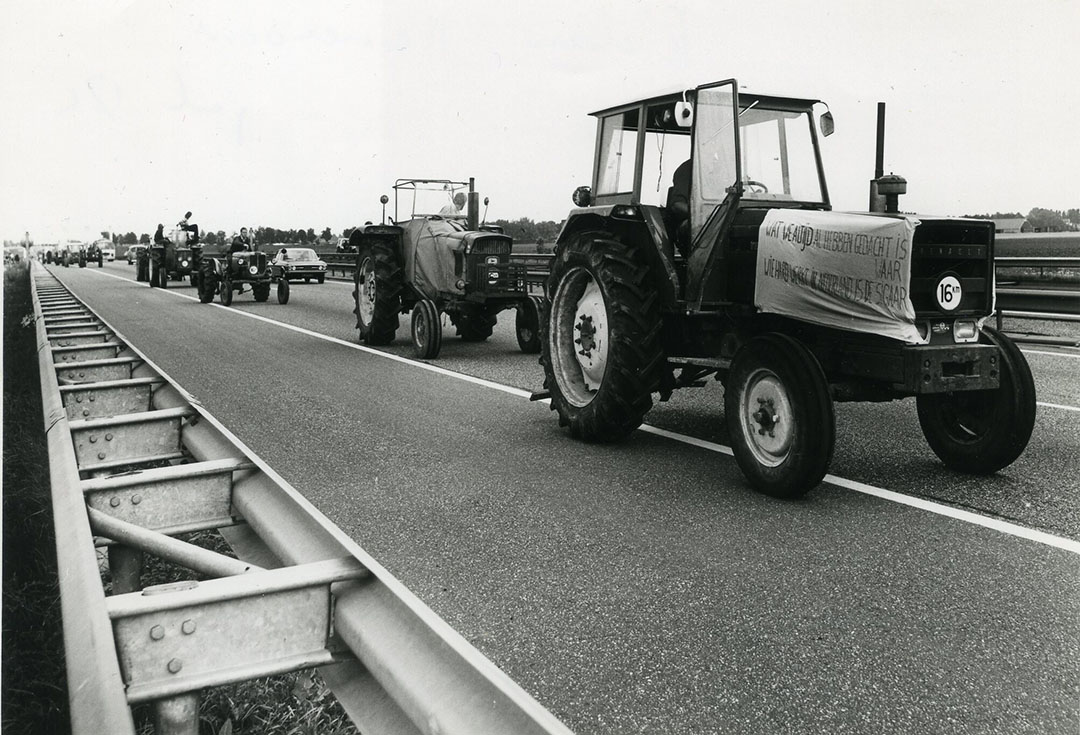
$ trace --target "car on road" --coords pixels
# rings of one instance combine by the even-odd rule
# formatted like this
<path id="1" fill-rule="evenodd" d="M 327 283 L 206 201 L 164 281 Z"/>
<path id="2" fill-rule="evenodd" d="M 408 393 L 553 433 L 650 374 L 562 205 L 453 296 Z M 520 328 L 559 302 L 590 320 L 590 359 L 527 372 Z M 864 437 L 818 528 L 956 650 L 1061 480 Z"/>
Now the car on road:
<path id="1" fill-rule="evenodd" d="M 327 265 L 313 249 L 300 247 L 283 247 L 276 252 L 269 265 L 273 280 L 277 280 L 283 278 L 289 281 L 300 281 L 309 282 L 313 279 L 322 284 L 325 280 Z"/>
<path id="2" fill-rule="evenodd" d="M 114 262 L 116 253 L 114 246 L 107 245 L 100 248 L 102 255 L 105 260 L 109 262 Z"/>
<path id="3" fill-rule="evenodd" d="M 126 254 L 127 263 L 133 266 L 136 262 L 140 252 L 145 251 L 147 247 L 146 245 L 132 245 L 128 247 Z"/>

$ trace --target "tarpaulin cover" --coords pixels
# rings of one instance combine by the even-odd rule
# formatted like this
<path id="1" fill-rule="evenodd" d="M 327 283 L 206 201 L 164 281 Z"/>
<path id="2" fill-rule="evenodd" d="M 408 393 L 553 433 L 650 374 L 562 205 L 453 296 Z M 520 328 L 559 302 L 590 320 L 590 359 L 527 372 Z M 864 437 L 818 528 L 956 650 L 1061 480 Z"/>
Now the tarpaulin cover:
<path id="1" fill-rule="evenodd" d="M 435 299 L 442 293 L 464 293 L 456 285 L 459 277 L 455 272 L 455 252 L 463 249 L 463 232 L 461 226 L 446 220 L 423 218 L 417 218 L 401 224 L 404 231 L 405 268 L 411 282 L 428 298 Z"/>
<path id="2" fill-rule="evenodd" d="M 925 343 L 914 324 L 914 309 L 909 293 L 913 234 L 919 220 L 909 217 L 883 217 L 822 211 L 772 209 L 760 226 L 755 283 L 755 305 L 762 310 L 830 327 L 885 336 L 911 343 Z"/>

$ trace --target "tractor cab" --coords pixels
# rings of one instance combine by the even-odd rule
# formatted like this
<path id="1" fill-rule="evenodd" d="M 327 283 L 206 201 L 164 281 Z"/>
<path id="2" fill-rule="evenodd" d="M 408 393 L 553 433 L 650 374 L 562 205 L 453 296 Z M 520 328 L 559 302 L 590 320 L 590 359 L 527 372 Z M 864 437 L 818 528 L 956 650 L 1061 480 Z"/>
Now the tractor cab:
<path id="1" fill-rule="evenodd" d="M 578 188 L 573 198 L 579 209 L 572 211 L 560 242 L 579 225 L 589 227 L 587 220 L 575 221 L 577 214 L 592 214 L 606 218 L 642 221 L 671 268 L 675 263 L 686 296 L 696 295 L 699 301 L 706 279 L 729 248 L 713 248 L 720 241 L 757 228 L 768 210 L 778 208 L 831 209 L 820 154 L 813 110 L 818 100 L 740 93 L 734 79 L 592 112 L 598 121 L 592 186 Z M 832 132 L 831 113 L 821 115 L 821 130 L 826 135 Z M 709 290 L 728 285 L 711 282 Z M 738 242 L 724 242 L 738 250 Z"/>

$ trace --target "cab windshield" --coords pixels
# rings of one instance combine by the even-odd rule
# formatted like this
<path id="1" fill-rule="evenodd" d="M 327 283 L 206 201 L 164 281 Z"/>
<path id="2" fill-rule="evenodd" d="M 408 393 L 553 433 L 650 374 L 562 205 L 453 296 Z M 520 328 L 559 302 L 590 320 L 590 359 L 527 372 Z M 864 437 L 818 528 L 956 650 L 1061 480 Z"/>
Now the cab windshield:
<path id="1" fill-rule="evenodd" d="M 811 109 L 791 109 L 777 105 L 771 106 L 754 97 L 740 97 L 737 112 L 733 83 L 698 89 L 695 113 L 692 232 L 696 236 L 714 210 L 739 183 L 742 188 L 741 200 L 745 202 L 791 202 L 823 204 L 824 200 L 813 136 Z"/>

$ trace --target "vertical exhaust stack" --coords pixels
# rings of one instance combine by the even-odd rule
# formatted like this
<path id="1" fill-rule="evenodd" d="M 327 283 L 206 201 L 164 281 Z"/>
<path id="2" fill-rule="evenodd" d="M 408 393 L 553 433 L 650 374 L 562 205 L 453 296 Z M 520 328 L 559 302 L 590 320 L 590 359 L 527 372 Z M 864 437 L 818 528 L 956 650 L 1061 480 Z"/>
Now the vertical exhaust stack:
<path id="1" fill-rule="evenodd" d="M 469 189 L 467 201 L 467 229 L 470 231 L 478 230 L 479 218 L 479 195 L 474 188 L 474 177 L 469 177 Z"/>
<path id="2" fill-rule="evenodd" d="M 884 175 L 885 102 L 879 102 L 877 108 L 877 129 L 874 179 L 870 181 L 869 211 L 874 212 L 895 214 L 899 212 L 898 200 L 900 195 L 906 193 L 906 181 L 903 177 L 894 174 Z"/>

